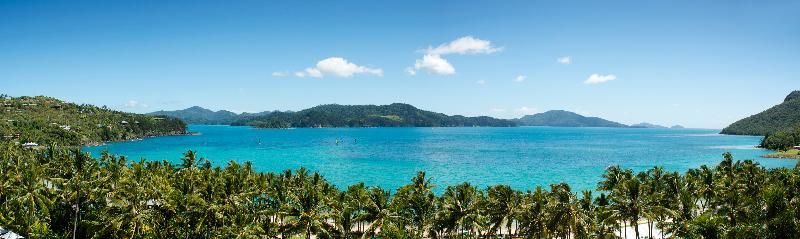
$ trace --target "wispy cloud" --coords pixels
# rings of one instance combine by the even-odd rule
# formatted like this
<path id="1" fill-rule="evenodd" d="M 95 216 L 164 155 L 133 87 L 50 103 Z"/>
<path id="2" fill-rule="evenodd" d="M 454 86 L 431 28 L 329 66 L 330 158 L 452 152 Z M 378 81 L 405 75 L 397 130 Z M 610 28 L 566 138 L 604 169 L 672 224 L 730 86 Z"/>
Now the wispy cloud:
<path id="1" fill-rule="evenodd" d="M 442 44 L 434 48 L 430 47 L 426 50 L 426 54 L 438 55 L 457 54 L 489 54 L 501 51 L 504 49 L 501 47 L 496 47 L 491 44 L 491 41 L 475 38 L 471 36 L 465 36 L 452 41 L 448 43 Z"/>
<path id="2" fill-rule="evenodd" d="M 284 77 L 289 75 L 289 72 L 285 71 L 274 71 L 276 72 L 272 72 L 272 76 L 277 77 Z"/>
<path id="3" fill-rule="evenodd" d="M 591 74 L 588 79 L 583 82 L 586 84 L 597 84 L 615 80 L 618 78 L 615 75 L 611 74 L 606 75 L 598 74 Z"/>
<path id="4" fill-rule="evenodd" d="M 526 80 L 527 76 L 523 75 L 519 75 L 513 79 L 513 81 L 518 82 L 524 82 Z"/>
<path id="5" fill-rule="evenodd" d="M 316 67 L 309 67 L 302 71 L 295 72 L 295 76 L 300 77 L 307 77 L 322 78 L 329 75 L 339 77 L 351 77 L 356 74 L 365 74 L 379 76 L 383 76 L 383 70 L 379 68 L 371 68 L 354 64 L 341 57 L 330 57 L 317 62 Z"/>
<path id="6" fill-rule="evenodd" d="M 474 83 L 481 85 L 487 84 L 486 83 L 486 81 L 484 80 L 478 80 Z"/>
<path id="7" fill-rule="evenodd" d="M 515 109 L 515 112 L 519 114 L 526 115 L 528 115 L 533 114 L 538 112 L 539 111 L 535 108 L 525 106 Z"/>
<path id="8" fill-rule="evenodd" d="M 451 75 L 456 73 L 455 68 L 445 59 L 441 56 L 453 54 L 465 55 L 470 54 L 489 54 L 501 51 L 504 49 L 503 48 L 492 45 L 491 41 L 480 39 L 470 36 L 465 36 L 452 41 L 451 42 L 442 44 L 436 47 L 429 46 L 428 48 L 421 51 L 425 53 L 422 59 L 417 59 L 413 67 L 406 68 L 406 72 L 410 75 L 416 75 L 417 71 L 424 70 L 432 74 L 443 75 Z"/>
<path id="9" fill-rule="evenodd" d="M 147 108 L 150 107 L 146 104 L 141 103 L 135 100 L 128 100 L 124 105 L 125 108 Z"/>
<path id="10" fill-rule="evenodd" d="M 571 57 L 569 56 L 564 56 L 556 59 L 557 63 L 565 65 L 567 65 L 571 64 Z"/>

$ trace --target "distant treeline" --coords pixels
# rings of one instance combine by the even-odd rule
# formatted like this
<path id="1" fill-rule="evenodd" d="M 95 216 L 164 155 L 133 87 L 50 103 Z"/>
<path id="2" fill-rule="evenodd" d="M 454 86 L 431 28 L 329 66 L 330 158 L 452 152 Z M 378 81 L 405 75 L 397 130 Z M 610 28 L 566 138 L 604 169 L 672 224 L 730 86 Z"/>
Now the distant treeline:
<path id="1" fill-rule="evenodd" d="M 57 144 L 63 146 L 76 146 L 107 141 L 127 140 L 149 136 L 177 134 L 182 134 L 186 132 L 186 125 L 179 119 L 168 117 L 161 117 L 121 112 L 91 105 L 70 103 L 44 96 L 28 97 L 11 97 L 4 95 L 0 95 L 0 134 L 1 140 L 23 143 L 31 142 L 43 145 Z"/>
<path id="2" fill-rule="evenodd" d="M 517 126 L 515 121 L 500 119 L 485 116 L 477 117 L 467 117 L 458 115 L 452 116 L 418 109 L 408 104 L 395 103 L 388 105 L 340 105 L 334 104 L 322 105 L 295 112 L 273 112 L 265 115 L 252 117 L 234 122 L 231 125 L 245 125 L 264 128 L 290 128 L 295 127 L 299 128 L 312 127 L 465 127 L 480 126 L 503 127 Z"/>
<path id="3" fill-rule="evenodd" d="M 733 161 L 729 153 L 718 166 L 692 169 L 684 174 L 664 171 L 660 166 L 640 173 L 614 166 L 607 169 L 597 187 L 598 195 L 590 191 L 573 192 L 569 184 L 562 183 L 520 191 L 502 184 L 480 189 L 466 182 L 456 185 L 446 185 L 441 195 L 434 194 L 431 177 L 421 171 L 407 184 L 393 191 L 359 184 L 340 189 L 326 181 L 321 175 L 302 169 L 275 174 L 256 172 L 250 163 L 229 162 L 224 168 L 213 167 L 209 161 L 199 158 L 191 151 L 186 153 L 178 166 L 165 161 L 133 161 L 105 154 L 95 159 L 82 152 L 62 149 L 25 150 L 11 143 L 1 143 L 0 148 L 0 225 L 27 238 L 299 238 L 474 238 L 617 238 L 628 236 L 655 238 L 648 230 L 621 233 L 620 228 L 641 223 L 647 228 L 659 228 L 669 238 L 797 238 L 800 219 L 800 167 L 766 169 L 751 161 Z"/>

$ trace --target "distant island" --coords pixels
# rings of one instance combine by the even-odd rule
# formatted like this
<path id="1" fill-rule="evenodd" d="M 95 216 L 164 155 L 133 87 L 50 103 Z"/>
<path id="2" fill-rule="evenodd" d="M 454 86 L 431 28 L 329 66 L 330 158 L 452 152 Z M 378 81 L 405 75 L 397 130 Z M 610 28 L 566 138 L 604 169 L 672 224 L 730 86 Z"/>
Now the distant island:
<path id="1" fill-rule="evenodd" d="M 624 124 L 595 117 L 587 117 L 573 112 L 561 110 L 551 110 L 546 112 L 529 115 L 523 117 L 515 120 L 515 121 L 524 126 L 544 126 L 567 127 L 605 127 L 626 128 L 630 126 Z"/>
<path id="2" fill-rule="evenodd" d="M 784 101 L 764 111 L 740 120 L 724 128 L 721 132 L 722 134 L 743 135 L 756 135 L 765 136 L 760 146 L 768 149 L 779 150 L 786 150 L 791 149 L 795 146 L 800 145 L 800 91 L 794 91 L 785 97 Z"/>
<path id="3" fill-rule="evenodd" d="M 174 117 L 181 119 L 188 124 L 226 125 L 228 125 L 240 120 L 248 118 L 270 114 L 271 112 L 267 111 L 256 113 L 243 113 L 239 114 L 225 110 L 214 111 L 197 106 L 194 106 L 186 109 L 171 111 L 159 111 L 147 113 L 149 115 L 157 115 Z"/>
<path id="4" fill-rule="evenodd" d="M 332 104 L 322 105 L 295 112 L 273 112 L 259 116 L 249 117 L 235 121 L 230 125 L 244 125 L 265 128 L 291 128 L 328 127 L 512 127 L 517 125 L 514 121 L 494 118 L 486 116 L 470 117 L 458 115 L 449 116 L 445 114 L 422 110 L 408 104 L 395 103 L 388 105 L 344 105 Z"/>
<path id="5" fill-rule="evenodd" d="M 18 97 L 12 97 L 5 95 L 0 95 L 0 101 L 2 105 L 0 112 L 0 132 L 4 140 L 12 141 L 29 146 L 49 145 L 74 146 L 97 144 L 108 141 L 130 140 L 150 136 L 186 134 L 186 124 L 179 119 L 122 112 L 85 104 L 68 103 L 54 98 L 42 96 L 30 97 L 26 96 Z"/>
<path id="6" fill-rule="evenodd" d="M 470 117 L 458 115 L 449 116 L 445 114 L 422 110 L 408 104 L 395 103 L 388 105 L 350 105 L 326 104 L 295 112 L 291 111 L 266 111 L 255 113 L 236 113 L 224 110 L 214 111 L 197 106 L 181 110 L 169 111 L 157 111 L 147 115 L 160 115 L 173 117 L 181 119 L 190 124 L 214 124 L 240 126 L 251 126 L 263 128 L 299 128 L 322 127 L 475 127 L 551 126 L 556 127 L 603 127 L 626 128 L 668 128 L 663 126 L 647 123 L 628 125 L 596 117 L 589 117 L 565 110 L 554 110 L 525 116 L 515 119 L 501 119 L 485 116 Z M 684 126 L 677 125 L 670 128 L 679 129 Z"/>
<path id="7" fill-rule="evenodd" d="M 631 128 L 653 128 L 664 129 L 669 127 L 653 124 L 651 123 L 643 122 L 641 123 L 630 125 Z"/>

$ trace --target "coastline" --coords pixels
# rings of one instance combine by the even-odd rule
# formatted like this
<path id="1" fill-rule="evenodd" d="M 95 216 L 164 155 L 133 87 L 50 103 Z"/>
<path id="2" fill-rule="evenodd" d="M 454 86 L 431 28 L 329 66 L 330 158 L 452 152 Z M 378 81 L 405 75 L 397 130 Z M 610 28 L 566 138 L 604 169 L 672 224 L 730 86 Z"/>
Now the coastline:
<path id="1" fill-rule="evenodd" d="M 118 140 L 102 141 L 97 141 L 82 143 L 76 147 L 94 147 L 107 145 L 108 143 L 119 142 L 126 142 L 139 141 L 148 138 L 160 137 L 177 136 L 181 136 L 200 135 L 200 132 L 185 132 L 172 132 L 161 134 L 152 134 L 136 137 Z"/>
<path id="2" fill-rule="evenodd" d="M 789 159 L 800 159 L 800 150 L 793 149 L 791 150 L 781 151 L 777 151 L 773 153 L 760 156 L 763 158 L 768 158 Z"/>

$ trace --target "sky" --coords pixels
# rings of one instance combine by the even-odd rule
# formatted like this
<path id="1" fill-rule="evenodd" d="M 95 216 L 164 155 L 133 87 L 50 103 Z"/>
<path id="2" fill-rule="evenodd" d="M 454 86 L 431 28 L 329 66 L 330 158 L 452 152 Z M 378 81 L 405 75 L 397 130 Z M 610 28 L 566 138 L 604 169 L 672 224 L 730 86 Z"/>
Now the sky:
<path id="1" fill-rule="evenodd" d="M 559 108 L 629 124 L 642 122 L 703 128 L 719 128 L 779 103 L 790 91 L 800 89 L 800 1 L 335 1 L 0 1 L 0 92 L 14 96 L 41 95 L 139 113 L 197 106 L 243 112 L 304 109 L 322 104 L 373 104 L 408 103 L 425 110 L 470 116 L 485 115 L 508 119 Z"/>

